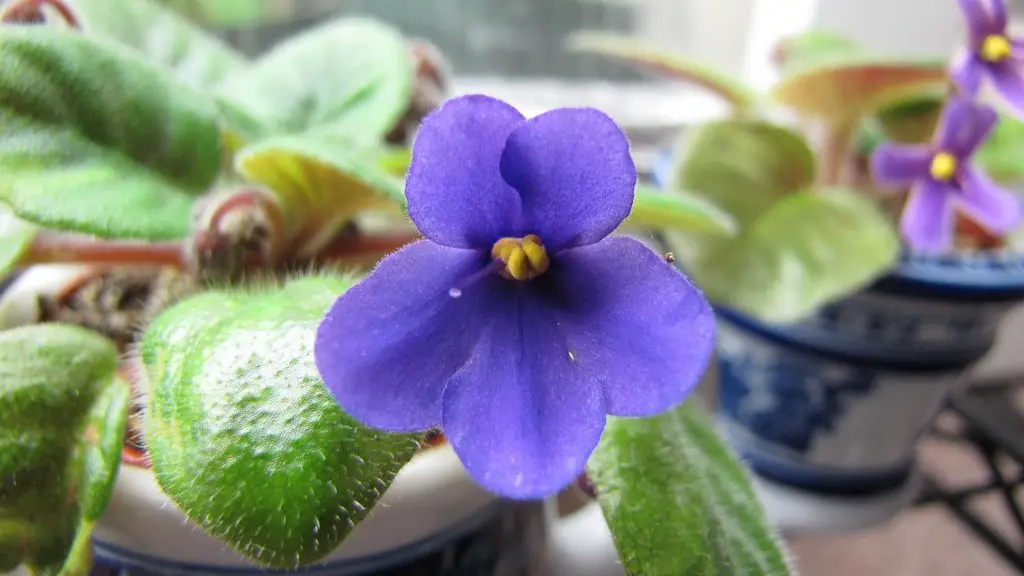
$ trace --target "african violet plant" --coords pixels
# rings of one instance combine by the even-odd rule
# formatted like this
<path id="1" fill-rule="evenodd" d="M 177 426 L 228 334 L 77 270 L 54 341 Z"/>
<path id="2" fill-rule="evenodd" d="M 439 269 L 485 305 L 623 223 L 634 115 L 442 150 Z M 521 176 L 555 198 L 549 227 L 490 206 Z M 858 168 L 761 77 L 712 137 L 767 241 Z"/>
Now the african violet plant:
<path id="1" fill-rule="evenodd" d="M 953 62 L 895 59 L 870 52 L 843 36 L 816 31 L 783 41 L 774 54 L 781 78 L 766 96 L 704 65 L 616 36 L 583 34 L 571 39 L 571 49 L 618 58 L 709 89 L 730 105 L 731 115 L 688 130 L 674 148 L 671 174 L 665 178 L 669 192 L 699 195 L 731 216 L 737 227 L 732 235 L 672 232 L 669 238 L 678 258 L 711 300 L 769 322 L 795 322 L 824 304 L 859 290 L 893 268 L 903 251 L 949 251 L 1013 248 L 1021 226 L 1019 201 L 989 181 L 986 172 L 1003 183 L 1019 181 L 1024 173 L 1024 123 L 975 100 L 981 80 L 988 77 L 1011 111 L 1019 114 L 1024 97 L 1024 80 L 1019 42 L 1007 37 L 1004 0 L 958 0 L 968 24 L 966 47 Z"/>
<path id="2" fill-rule="evenodd" d="M 587 471 L 630 574 L 789 574 L 788 564 L 767 525 L 743 470 L 685 397 L 694 389 L 712 349 L 713 321 L 702 294 L 660 257 L 634 240 L 609 234 L 648 229 L 698 230 L 708 236 L 732 234 L 733 219 L 696 196 L 662 194 L 640 186 L 624 135 L 608 117 L 594 110 L 559 110 L 527 120 L 507 104 L 480 95 L 453 99 L 433 113 L 446 80 L 434 55 L 378 21 L 346 17 L 306 31 L 250 61 L 151 0 L 15 0 L 3 6 L 0 41 L 0 263 L 4 272 L 50 263 L 88 265 L 80 279 L 40 297 L 38 316 L 0 334 L 0 572 L 24 564 L 36 573 L 85 574 L 90 562 L 90 534 L 103 515 L 122 459 L 151 466 L 159 488 L 198 527 L 260 564 L 289 569 L 323 560 L 364 518 L 437 426 L 474 479 L 497 494 L 514 499 L 546 498 Z"/>

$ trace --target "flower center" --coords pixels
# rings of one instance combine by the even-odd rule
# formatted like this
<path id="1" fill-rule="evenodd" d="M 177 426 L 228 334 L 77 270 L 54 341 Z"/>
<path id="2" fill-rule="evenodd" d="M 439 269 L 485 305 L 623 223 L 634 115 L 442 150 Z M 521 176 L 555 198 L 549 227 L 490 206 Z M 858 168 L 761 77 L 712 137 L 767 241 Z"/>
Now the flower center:
<path id="1" fill-rule="evenodd" d="M 949 181 L 955 176 L 958 162 L 954 156 L 946 152 L 938 152 L 933 156 L 929 170 L 930 175 L 934 180 L 941 181 Z"/>
<path id="2" fill-rule="evenodd" d="M 507 278 L 523 281 L 531 279 L 544 273 L 550 265 L 546 250 L 541 240 L 538 236 L 531 234 L 520 238 L 501 238 L 493 245 L 491 253 L 494 259 L 505 265 L 499 272 Z"/>
<path id="3" fill-rule="evenodd" d="M 981 58 L 989 62 L 996 63 L 1004 60 L 1010 56 L 1012 51 L 1011 45 L 1008 39 L 1002 35 L 993 34 L 984 38 L 978 51 Z"/>

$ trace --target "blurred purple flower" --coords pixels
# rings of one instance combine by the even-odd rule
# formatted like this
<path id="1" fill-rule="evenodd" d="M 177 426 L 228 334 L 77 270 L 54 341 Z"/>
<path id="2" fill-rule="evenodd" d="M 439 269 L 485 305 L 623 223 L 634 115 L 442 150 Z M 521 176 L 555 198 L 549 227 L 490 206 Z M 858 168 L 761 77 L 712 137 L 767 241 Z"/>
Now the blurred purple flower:
<path id="1" fill-rule="evenodd" d="M 872 158 L 872 172 L 877 184 L 888 187 L 912 187 L 901 218 L 901 232 L 913 249 L 925 252 L 945 251 L 952 247 L 955 209 L 959 209 L 992 233 L 1002 234 L 1010 231 L 1021 223 L 1021 204 L 1014 195 L 998 187 L 981 172 L 970 165 L 971 157 L 997 122 L 997 113 L 991 108 L 954 95 L 946 102 L 932 145 L 899 145 L 885 143 L 876 150 Z"/>
<path id="2" fill-rule="evenodd" d="M 604 428 L 606 415 L 647 417 L 681 403 L 699 381 L 713 348 L 714 320 L 707 301 L 685 277 L 640 243 L 624 237 L 606 238 L 630 212 L 637 175 L 626 138 L 611 119 L 594 109 L 559 109 L 528 120 L 502 101 L 478 95 L 452 99 L 426 118 L 415 141 L 406 190 L 409 215 L 425 238 L 385 258 L 367 278 L 340 297 L 320 325 L 315 346 L 316 364 L 328 388 L 348 414 L 370 426 L 389 431 L 417 431 L 440 425 L 466 469 L 483 487 L 510 498 L 544 497 L 570 484 L 581 473 Z"/>
<path id="3" fill-rule="evenodd" d="M 951 71 L 951 78 L 961 91 L 971 96 L 976 95 L 984 75 L 989 75 L 996 90 L 1017 114 L 1024 114 L 1024 42 L 1009 37 L 1007 31 L 1008 19 L 1005 0 L 957 0 L 966 20 L 968 34 L 967 47 L 954 59 Z"/>

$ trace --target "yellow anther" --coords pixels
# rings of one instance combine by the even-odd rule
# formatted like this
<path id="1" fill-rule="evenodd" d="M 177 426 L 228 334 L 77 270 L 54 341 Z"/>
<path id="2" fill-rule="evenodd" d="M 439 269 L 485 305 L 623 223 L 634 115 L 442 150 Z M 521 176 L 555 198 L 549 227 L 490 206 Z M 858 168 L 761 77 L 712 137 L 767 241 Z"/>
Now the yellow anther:
<path id="1" fill-rule="evenodd" d="M 938 181 L 949 181 L 955 176 L 957 169 L 957 159 L 952 155 L 945 152 L 938 152 L 933 156 L 929 170 L 931 177 Z"/>
<path id="2" fill-rule="evenodd" d="M 989 62 L 1001 62 L 1010 56 L 1012 51 L 1012 47 L 1008 39 L 1004 35 L 994 35 L 986 36 L 982 42 L 978 52 L 981 58 Z"/>
<path id="3" fill-rule="evenodd" d="M 502 238 L 495 243 L 492 248 L 492 257 L 506 264 L 500 272 L 504 277 L 522 281 L 533 278 L 545 272 L 550 264 L 546 251 L 539 237 L 533 234 L 520 238 Z"/>

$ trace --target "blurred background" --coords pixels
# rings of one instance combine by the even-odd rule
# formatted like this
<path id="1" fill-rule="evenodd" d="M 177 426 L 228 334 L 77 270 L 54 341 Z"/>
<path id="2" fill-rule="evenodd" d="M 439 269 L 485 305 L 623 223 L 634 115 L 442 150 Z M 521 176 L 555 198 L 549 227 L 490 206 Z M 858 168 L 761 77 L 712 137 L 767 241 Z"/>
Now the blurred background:
<path id="1" fill-rule="evenodd" d="M 655 149 L 691 125 L 725 112 L 718 102 L 698 90 L 644 74 L 604 58 L 569 53 L 563 46 L 567 36 L 580 31 L 601 31 L 633 35 L 648 43 L 700 59 L 765 90 L 776 78 L 768 57 L 779 39 L 814 27 L 848 35 L 871 49 L 895 54 L 940 56 L 947 55 L 964 34 L 954 0 L 300 0 L 164 0 L 169 5 L 210 29 L 248 55 L 256 55 L 292 33 L 343 12 L 378 16 L 411 35 L 434 42 L 452 65 L 455 92 L 484 92 L 508 100 L 528 114 L 559 106 L 588 105 L 606 110 L 629 131 L 642 166 L 652 163 Z M 1019 574 L 979 537 L 943 507 L 916 507 L 885 525 L 851 533 L 792 535 L 791 545 L 802 574 L 809 576 L 942 576 Z M 985 477 L 983 465 L 973 453 L 948 444 L 926 441 L 922 448 L 923 465 L 939 471 L 951 484 L 976 482 Z M 1020 311 L 1008 321 L 1001 343 L 978 369 L 983 376 L 1024 373 L 1024 359 L 1018 351 L 1024 339 L 1024 314 Z M 984 496 L 971 504 L 999 532 L 1019 540 L 1013 529 L 1024 524 L 1005 504 L 1017 496 L 1011 491 Z M 1024 0 L 1008 0 L 1015 19 L 1024 20 Z"/>

